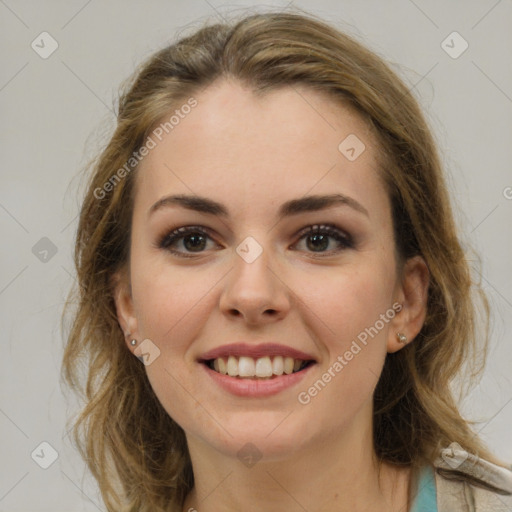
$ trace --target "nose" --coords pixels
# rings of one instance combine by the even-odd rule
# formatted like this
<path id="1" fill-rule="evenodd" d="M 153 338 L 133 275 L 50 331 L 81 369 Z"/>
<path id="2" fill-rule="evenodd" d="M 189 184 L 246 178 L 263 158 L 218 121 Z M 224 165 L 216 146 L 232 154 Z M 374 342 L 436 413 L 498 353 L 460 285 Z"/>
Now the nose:
<path id="1" fill-rule="evenodd" d="M 269 250 L 263 250 L 259 257 L 250 263 L 246 261 L 235 252 L 234 257 L 234 268 L 228 273 L 220 299 L 220 307 L 222 312 L 232 318 L 240 317 L 248 324 L 254 325 L 274 322 L 283 319 L 290 309 L 290 291 L 280 276 Z"/>

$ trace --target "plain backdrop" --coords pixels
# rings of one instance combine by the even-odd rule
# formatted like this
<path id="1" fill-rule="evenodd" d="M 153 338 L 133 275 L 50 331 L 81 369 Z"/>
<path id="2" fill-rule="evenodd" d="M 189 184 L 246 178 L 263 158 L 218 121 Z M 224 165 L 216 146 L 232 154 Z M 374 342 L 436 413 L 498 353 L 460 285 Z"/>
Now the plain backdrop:
<path id="1" fill-rule="evenodd" d="M 0 264 L 1 365 L 0 376 L 0 512 L 104 510 L 95 484 L 66 434 L 65 419 L 76 412 L 76 405 L 62 392 L 59 377 L 63 343 L 59 320 L 66 294 L 73 282 L 72 250 L 78 211 L 79 172 L 105 141 L 114 124 L 113 107 L 120 83 L 129 76 L 137 64 L 155 50 L 198 28 L 205 20 L 220 21 L 231 12 L 239 14 L 248 6 L 253 11 L 285 8 L 288 2 L 223 2 L 219 0 L 158 1 L 142 2 L 114 0 L 32 1 L 0 0 L 1 67 L 0 82 L 1 167 L 0 208 L 1 247 Z M 482 279 L 493 309 L 492 351 L 482 380 L 460 404 L 465 416 L 478 422 L 475 428 L 501 458 L 512 462 L 512 263 L 512 172 L 512 69 L 510 65 L 512 2 L 504 0 L 452 1 L 395 0 L 391 1 L 319 0 L 314 2 L 296 1 L 292 4 L 318 15 L 358 38 L 390 62 L 420 100 L 437 139 L 445 165 L 462 239 L 476 248 L 482 258 Z M 51 56 L 43 55 L 57 45 Z"/>

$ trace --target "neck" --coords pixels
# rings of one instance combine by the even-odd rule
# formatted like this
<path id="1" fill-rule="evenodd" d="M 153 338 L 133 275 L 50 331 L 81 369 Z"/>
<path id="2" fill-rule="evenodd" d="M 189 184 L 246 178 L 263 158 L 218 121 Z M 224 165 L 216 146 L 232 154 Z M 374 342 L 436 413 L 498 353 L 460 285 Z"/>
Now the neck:
<path id="1" fill-rule="evenodd" d="M 366 430 L 353 430 L 342 434 L 335 432 L 328 438 L 324 437 L 316 442 L 312 441 L 306 446 L 302 446 L 293 453 L 267 460 L 263 458 L 250 468 L 236 458 L 223 454 L 197 439 L 187 436 L 194 474 L 195 486 L 187 497 L 183 507 L 183 512 L 230 512 L 242 510 L 247 512 L 292 510 L 314 512 L 363 512 L 377 510 L 381 512 L 408 510 L 409 469 L 398 468 L 386 463 L 381 464 L 377 462 L 373 448 L 373 441 L 370 421 Z"/>

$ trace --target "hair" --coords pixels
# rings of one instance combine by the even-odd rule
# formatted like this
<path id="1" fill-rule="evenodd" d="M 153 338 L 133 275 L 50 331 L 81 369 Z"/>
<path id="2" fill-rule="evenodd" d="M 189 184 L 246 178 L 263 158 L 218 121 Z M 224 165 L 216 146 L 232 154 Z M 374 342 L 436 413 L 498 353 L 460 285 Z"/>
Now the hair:
<path id="1" fill-rule="evenodd" d="M 379 461 L 415 468 L 435 460 L 441 449 L 456 441 L 469 452 L 496 461 L 458 410 L 451 386 L 453 380 L 469 363 L 472 377 L 481 373 L 488 346 L 489 306 L 480 284 L 473 276 L 458 236 L 437 147 L 415 97 L 388 64 L 362 44 L 310 14 L 286 12 L 250 14 L 223 24 L 204 24 L 200 29 L 153 54 L 125 85 L 119 100 L 116 131 L 93 163 L 79 218 L 74 256 L 78 283 L 67 304 L 74 307 L 61 372 L 68 385 L 83 397 L 86 403 L 73 426 L 73 438 L 96 480 L 108 511 L 151 511 L 178 510 L 195 482 L 184 432 L 165 411 L 152 390 L 143 365 L 128 350 L 117 318 L 112 280 L 129 266 L 130 231 L 137 164 L 133 157 L 155 127 L 172 110 L 219 79 L 232 79 L 260 94 L 298 84 L 327 95 L 335 102 L 355 108 L 375 135 L 379 145 L 379 171 L 391 202 L 397 262 L 419 255 L 425 260 L 430 274 L 426 320 L 415 340 L 396 353 L 388 354 L 374 394 L 374 448 Z M 116 170 L 124 168 L 121 179 L 111 182 Z M 479 309 L 485 322 L 477 321 Z"/>

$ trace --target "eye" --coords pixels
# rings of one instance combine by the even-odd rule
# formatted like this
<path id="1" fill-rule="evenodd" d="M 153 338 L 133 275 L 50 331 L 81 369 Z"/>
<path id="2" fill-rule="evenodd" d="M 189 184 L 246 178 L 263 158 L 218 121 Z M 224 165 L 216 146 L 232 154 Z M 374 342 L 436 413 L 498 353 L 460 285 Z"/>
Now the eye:
<path id="1" fill-rule="evenodd" d="M 174 230 L 164 235 L 158 242 L 158 247 L 169 251 L 174 254 L 185 257 L 193 257 L 192 253 L 200 253 L 207 249 L 208 249 L 208 240 L 213 241 L 212 239 L 206 230 L 200 226 L 185 226 Z M 214 246 L 219 246 L 214 242 Z"/>
<path id="2" fill-rule="evenodd" d="M 181 257 L 194 257 L 194 253 L 199 254 L 209 249 L 221 247 L 212 238 L 206 229 L 200 226 L 185 226 L 176 229 L 162 236 L 157 243 L 157 247 L 161 248 Z M 305 251 L 323 254 L 336 253 L 346 249 L 354 247 L 354 243 L 350 235 L 333 225 L 314 225 L 303 229 L 298 233 L 299 241 L 292 247 L 297 248 L 301 242 L 305 242 L 306 247 Z M 212 245 L 208 246 L 209 241 Z"/>
<path id="3" fill-rule="evenodd" d="M 335 253 L 350 248 L 354 248 L 354 242 L 350 236 L 335 226 L 329 225 L 316 225 L 312 226 L 309 226 L 299 233 L 300 241 L 293 247 L 296 247 L 304 240 L 307 250 L 317 253 Z"/>

